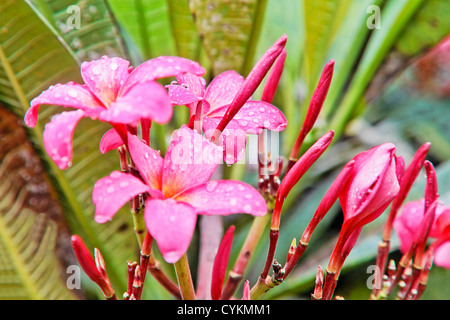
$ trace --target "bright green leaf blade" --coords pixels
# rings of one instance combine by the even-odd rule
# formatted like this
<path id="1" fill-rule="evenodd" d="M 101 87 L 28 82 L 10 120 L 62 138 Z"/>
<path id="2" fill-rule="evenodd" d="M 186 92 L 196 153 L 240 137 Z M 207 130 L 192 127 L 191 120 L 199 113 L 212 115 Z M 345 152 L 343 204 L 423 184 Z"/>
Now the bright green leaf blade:
<path id="1" fill-rule="evenodd" d="M 177 55 L 186 58 L 198 61 L 200 52 L 200 38 L 195 25 L 194 19 L 190 11 L 188 3 L 186 0 L 167 0 L 168 4 L 172 34 L 175 41 L 175 45 L 177 49 Z"/>
<path id="2" fill-rule="evenodd" d="M 162 55 L 173 55 L 175 51 L 175 46 L 171 32 L 168 4 L 165 0 L 135 0 L 131 1 L 113 0 L 107 0 L 120 26 L 131 38 L 139 50 L 142 59 L 145 60 Z"/>

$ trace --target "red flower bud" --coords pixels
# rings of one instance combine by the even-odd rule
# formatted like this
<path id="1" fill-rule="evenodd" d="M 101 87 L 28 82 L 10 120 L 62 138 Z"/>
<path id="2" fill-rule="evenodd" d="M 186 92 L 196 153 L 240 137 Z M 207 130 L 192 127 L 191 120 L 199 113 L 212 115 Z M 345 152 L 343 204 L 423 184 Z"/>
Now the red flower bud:
<path id="1" fill-rule="evenodd" d="M 228 264 L 229 257 L 231 250 L 233 238 L 235 228 L 232 224 L 228 229 L 223 238 L 219 246 L 214 262 L 212 274 L 211 291 L 211 298 L 214 300 L 219 300 L 221 296 L 223 283 L 225 276 Z"/>
<path id="2" fill-rule="evenodd" d="M 301 147 L 306 136 L 312 129 L 318 117 L 328 92 L 331 82 L 333 74 L 334 68 L 334 61 L 332 58 L 325 66 L 322 73 L 318 84 L 312 96 L 305 119 L 300 132 L 294 145 L 291 151 L 290 158 L 289 156 L 290 163 L 288 166 L 288 170 L 292 167 L 293 163 L 297 160 Z"/>
<path id="3" fill-rule="evenodd" d="M 111 286 L 104 267 L 104 262 L 99 250 L 95 250 L 96 260 L 95 262 L 93 258 L 83 240 L 77 235 L 73 235 L 71 239 L 72 239 L 72 246 L 76 257 L 80 265 L 90 279 L 96 283 L 100 288 L 103 292 L 107 299 L 115 299 L 115 294 Z"/>
<path id="4" fill-rule="evenodd" d="M 387 207 L 398 193 L 400 188 L 398 179 L 402 170 L 402 160 L 398 163 L 395 154 L 395 146 L 390 143 L 386 143 L 359 154 L 353 158 L 354 164 L 346 183 L 342 188 L 339 196 L 339 200 L 344 214 L 344 222 L 336 245 L 333 251 L 328 268 L 329 270 L 338 274 L 343 263 L 353 247 L 363 226 L 369 223 L 378 217 Z"/>

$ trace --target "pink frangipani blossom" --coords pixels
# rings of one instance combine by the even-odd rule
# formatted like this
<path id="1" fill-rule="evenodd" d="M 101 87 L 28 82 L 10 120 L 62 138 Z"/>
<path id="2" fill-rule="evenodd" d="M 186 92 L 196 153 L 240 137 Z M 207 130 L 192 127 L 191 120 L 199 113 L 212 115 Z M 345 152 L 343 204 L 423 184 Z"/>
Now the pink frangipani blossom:
<path id="1" fill-rule="evenodd" d="M 215 77 L 207 87 L 205 87 L 205 80 L 201 77 L 189 73 L 177 76 L 178 84 L 173 83 L 168 86 L 169 90 L 169 95 L 172 103 L 178 105 L 185 105 L 190 108 L 191 116 L 195 114 L 197 105 L 201 100 L 202 105 L 203 119 L 203 129 L 207 138 L 210 139 L 245 80 L 243 76 L 232 70 L 221 73 Z M 219 145 L 223 145 L 224 155 L 224 161 L 228 164 L 232 164 L 240 160 L 244 156 L 246 143 L 247 139 L 245 134 L 258 134 L 264 129 L 268 129 L 274 131 L 281 131 L 285 129 L 288 121 L 280 110 L 268 102 L 248 100 L 241 108 L 229 123 L 221 136 Z"/>
<path id="2" fill-rule="evenodd" d="M 128 134 L 128 145 L 131 158 L 142 179 L 131 174 L 114 171 L 110 176 L 100 179 L 93 188 L 93 200 L 96 207 L 95 218 L 97 222 L 102 223 L 110 220 L 117 211 L 129 200 L 140 194 L 146 194 L 144 218 L 149 231 L 156 241 L 165 260 L 172 263 L 177 261 L 188 249 L 194 230 L 198 214 L 211 215 L 225 215 L 239 213 L 246 213 L 258 216 L 264 215 L 267 211 L 267 205 L 261 194 L 253 187 L 243 182 L 230 180 L 209 180 L 221 160 L 221 148 L 209 141 L 194 130 L 184 125 L 173 133 L 172 139 L 164 158 L 134 135 Z"/>
<path id="3" fill-rule="evenodd" d="M 141 119 L 149 119 L 158 123 L 167 123 L 172 117 L 173 109 L 166 90 L 162 85 L 155 81 L 160 78 L 171 77 L 186 72 L 190 72 L 200 76 L 206 72 L 198 63 L 187 59 L 176 57 L 160 57 L 146 61 L 134 70 L 130 66 L 129 62 L 120 58 L 110 58 L 104 55 L 101 59 L 81 63 L 81 74 L 85 84 L 80 84 L 73 82 L 53 85 L 31 101 L 31 106 L 24 118 L 25 124 L 31 128 L 37 125 L 39 106 L 43 104 L 74 108 L 79 110 L 65 112 L 54 116 L 44 129 L 44 144 L 47 151 L 61 170 L 70 166 L 72 155 L 72 138 L 75 127 L 82 117 L 88 117 L 111 123 L 116 129 L 124 125 L 137 125 Z M 126 139 L 126 130 L 118 130 L 122 139 Z"/>
<path id="4" fill-rule="evenodd" d="M 406 253 L 410 248 L 414 241 L 418 230 L 423 220 L 425 211 L 425 199 L 422 198 L 418 200 L 407 202 L 403 207 L 400 213 L 395 220 L 393 225 L 396 233 L 400 241 L 400 249 L 402 253 Z M 450 206 L 446 206 L 442 204 L 437 204 L 435 215 L 429 234 L 429 238 L 436 239 L 435 260 L 436 265 L 450 269 Z"/>

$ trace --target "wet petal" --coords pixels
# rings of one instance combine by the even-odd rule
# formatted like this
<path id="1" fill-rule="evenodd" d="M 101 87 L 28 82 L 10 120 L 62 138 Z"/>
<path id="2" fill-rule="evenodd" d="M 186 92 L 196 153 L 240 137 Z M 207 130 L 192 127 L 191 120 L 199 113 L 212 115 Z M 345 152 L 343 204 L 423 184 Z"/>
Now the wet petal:
<path id="1" fill-rule="evenodd" d="M 128 145 L 130 154 L 134 164 L 140 173 L 145 182 L 153 189 L 157 190 L 161 190 L 162 178 L 162 171 L 164 159 L 160 156 L 159 152 L 155 150 L 148 146 L 143 142 L 135 135 L 128 134 Z"/>
<path id="2" fill-rule="evenodd" d="M 119 98 L 114 102 L 111 105 L 109 109 L 102 112 L 99 118 L 104 121 L 115 123 L 130 124 L 136 123 L 141 119 L 150 119 L 153 121 L 161 124 L 166 123 L 171 119 L 173 112 L 173 108 L 166 90 L 162 85 L 156 82 L 155 81 L 137 84 L 125 95 Z"/>
<path id="3" fill-rule="evenodd" d="M 231 120 L 227 126 L 224 130 L 219 139 L 219 145 L 222 145 L 223 149 L 223 160 L 229 165 L 233 164 L 239 161 L 245 157 L 245 153 L 247 138 L 246 132 L 242 128 L 239 120 Z M 210 139 L 212 134 L 216 131 L 214 131 L 220 121 L 219 117 L 216 118 L 212 117 L 204 117 L 203 127 L 206 139 Z M 258 133 L 256 132 L 250 132 L 253 133 Z"/>
<path id="4" fill-rule="evenodd" d="M 205 183 L 193 187 L 176 196 L 175 199 L 178 201 L 183 201 L 192 205 L 196 210 L 197 214 L 212 215 L 226 215 L 238 213 L 247 213 L 257 216 L 261 216 L 267 213 L 267 207 L 266 202 L 262 195 L 252 186 L 240 181 L 228 180 L 212 180 Z"/>
<path id="5" fill-rule="evenodd" d="M 125 204 L 134 197 L 142 193 L 148 192 L 150 188 L 139 179 L 133 175 L 114 170 L 110 175 L 97 181 L 94 187 L 92 196 L 95 207 L 95 222 L 102 223 L 109 221 L 119 210 Z"/>
<path id="6" fill-rule="evenodd" d="M 187 105 L 191 103 L 196 102 L 202 99 L 202 97 L 197 95 L 186 87 L 179 85 L 172 84 L 165 87 L 167 87 L 169 92 L 170 102 L 175 105 Z"/>
<path id="7" fill-rule="evenodd" d="M 33 127 L 37 124 L 39 106 L 43 104 L 50 105 L 55 105 L 74 108 L 84 110 L 87 116 L 94 118 L 96 118 L 101 111 L 105 108 L 90 91 L 87 86 L 78 84 L 73 82 L 70 82 L 66 84 L 59 84 L 51 86 L 37 97 L 32 100 L 30 104 L 31 106 L 24 118 L 26 126 Z"/>
<path id="8" fill-rule="evenodd" d="M 181 74 L 180 74 L 176 76 L 178 84 L 181 85 L 189 90 L 199 97 L 204 97 L 205 95 L 206 87 L 206 83 L 205 79 L 201 76 L 196 75 L 189 72 Z"/>
<path id="9" fill-rule="evenodd" d="M 436 249 L 435 254 L 434 261 L 435 265 L 448 269 L 450 269 L 450 241 L 447 241 L 442 244 Z"/>
<path id="10" fill-rule="evenodd" d="M 216 76 L 211 82 L 206 89 L 205 98 L 209 103 L 211 107 L 210 111 L 231 104 L 239 89 L 244 81 L 244 77 L 237 73 L 236 71 L 230 70 L 231 71 L 226 71 Z"/>
<path id="11" fill-rule="evenodd" d="M 110 58 L 105 56 L 100 59 L 88 62 L 83 62 L 81 65 L 81 73 L 85 83 L 96 96 L 108 107 L 112 102 L 116 100 L 120 87 L 124 84 L 129 74 L 129 62 L 120 58 Z"/>
<path id="12" fill-rule="evenodd" d="M 60 169 L 65 169 L 70 166 L 72 158 L 72 141 L 75 128 L 80 119 L 84 117 L 85 113 L 81 110 L 63 112 L 52 117 L 51 121 L 46 124 L 43 135 L 44 146 L 48 154 Z"/>
<path id="13" fill-rule="evenodd" d="M 198 75 L 203 75 L 206 71 L 199 63 L 185 58 L 168 56 L 161 56 L 145 62 L 139 66 L 131 73 L 123 86 L 120 90 L 119 95 L 125 94 L 135 85 L 139 83 L 146 82 L 162 78 L 173 77 L 183 73 L 188 72 Z"/>
<path id="14" fill-rule="evenodd" d="M 260 133 L 262 129 L 267 129 L 279 132 L 284 130 L 287 125 L 287 121 L 283 113 L 276 107 L 266 102 L 260 101 L 247 101 L 231 121 L 236 120 L 243 131 L 252 134 Z M 207 117 L 212 117 L 221 119 L 224 116 L 228 106 L 226 106 L 209 113 Z"/>
<path id="15" fill-rule="evenodd" d="M 109 129 L 103 136 L 100 142 L 100 152 L 104 154 L 112 150 L 114 150 L 118 148 L 124 144 L 123 140 L 122 139 L 115 129 Z"/>
<path id="16" fill-rule="evenodd" d="M 196 132 L 184 125 L 178 130 L 174 131 L 171 142 L 165 155 L 162 182 L 163 180 L 163 192 L 165 197 L 170 197 L 190 187 L 208 181 L 221 161 L 221 148 L 212 143 Z"/>
<path id="17" fill-rule="evenodd" d="M 145 214 L 144 214 L 146 226 L 153 237 L 156 241 L 164 259 L 169 263 L 174 263 L 180 259 L 186 252 L 190 244 L 194 231 L 197 219 L 197 215 L 192 207 L 188 204 L 176 201 L 172 199 L 150 199 L 146 201 Z"/>

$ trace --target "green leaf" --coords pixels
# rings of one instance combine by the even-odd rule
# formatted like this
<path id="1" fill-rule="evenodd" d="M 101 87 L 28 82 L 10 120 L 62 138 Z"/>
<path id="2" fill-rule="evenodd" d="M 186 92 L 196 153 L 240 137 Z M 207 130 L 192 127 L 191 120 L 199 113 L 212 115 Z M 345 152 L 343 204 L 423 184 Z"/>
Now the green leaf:
<path id="1" fill-rule="evenodd" d="M 177 49 L 177 55 L 183 57 L 197 61 L 199 60 L 200 46 L 200 38 L 195 25 L 194 19 L 189 8 L 188 1 L 184 0 L 168 0 L 168 3 L 172 34 L 175 41 L 175 45 Z"/>
<path id="2" fill-rule="evenodd" d="M 114 19 L 107 5 L 104 0 L 80 0 L 76 1 L 68 0 L 27 0 L 31 7 L 39 14 L 41 14 L 41 19 L 55 30 L 61 38 L 73 51 L 78 61 L 98 59 L 103 55 L 124 57 L 127 52 L 124 43 Z"/>
<path id="3" fill-rule="evenodd" d="M 103 134 L 111 127 L 107 124 L 84 118 L 75 129 L 73 166 L 67 170 L 61 171 L 43 150 L 42 131 L 42 124 L 48 122 L 51 116 L 62 108 L 45 107 L 41 108 L 38 126 L 29 130 L 29 136 L 38 151 L 58 193 L 58 199 L 63 207 L 72 233 L 79 233 L 91 248 L 98 247 L 105 258 L 108 274 L 119 293 L 125 291 L 127 274 L 126 260 L 135 260 L 137 253 L 137 244 L 131 226 L 131 219 L 127 209 L 117 214 L 111 222 L 101 225 L 95 223 L 93 218 L 94 210 L 91 198 L 92 189 L 96 180 L 107 175 L 119 165 L 114 153 L 99 156 L 98 144 Z M 21 119 L 29 106 L 29 101 L 51 85 L 59 82 L 80 81 L 79 68 L 73 57 L 55 36 L 24 1 L 10 1 L 0 4 L 0 99 Z"/>
<path id="4" fill-rule="evenodd" d="M 259 1 L 252 0 L 239 2 L 231 2 L 224 0 L 217 1 L 205 0 L 191 0 L 189 6 L 191 11 L 205 51 L 212 65 L 212 72 L 216 75 L 227 70 L 235 70 L 246 75 L 252 65 L 253 54 L 259 37 L 259 32 L 266 2 L 265 0 Z"/>
<path id="5" fill-rule="evenodd" d="M 169 16 L 168 5 L 165 0 L 135 0 L 131 1 L 113 0 L 107 0 L 119 24 L 124 32 L 128 34 L 139 50 L 142 60 L 147 60 L 162 55 L 173 55 L 175 51 L 175 46 L 171 32 L 170 20 Z"/>

